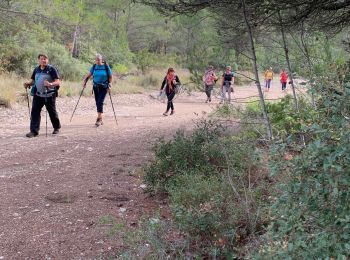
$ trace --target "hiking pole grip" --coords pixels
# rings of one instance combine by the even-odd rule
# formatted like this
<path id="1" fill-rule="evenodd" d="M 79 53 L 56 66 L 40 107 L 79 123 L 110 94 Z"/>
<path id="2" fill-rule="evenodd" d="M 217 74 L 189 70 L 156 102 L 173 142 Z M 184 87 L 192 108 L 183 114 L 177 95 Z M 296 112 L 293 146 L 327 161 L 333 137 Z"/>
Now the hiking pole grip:
<path id="1" fill-rule="evenodd" d="M 82 95 L 83 95 L 83 93 L 85 88 L 84 86 L 81 92 L 77 103 L 75 107 L 71 116 L 70 121 L 71 122 L 73 117 L 78 105 Z"/>

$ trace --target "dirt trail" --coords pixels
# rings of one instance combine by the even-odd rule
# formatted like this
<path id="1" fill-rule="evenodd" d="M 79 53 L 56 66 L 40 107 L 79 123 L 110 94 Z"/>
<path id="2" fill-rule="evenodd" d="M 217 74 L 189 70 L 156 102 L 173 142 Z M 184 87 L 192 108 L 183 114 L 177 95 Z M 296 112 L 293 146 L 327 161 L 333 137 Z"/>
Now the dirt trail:
<path id="1" fill-rule="evenodd" d="M 117 109 L 118 127 L 115 123 L 109 102 L 106 98 L 105 124 L 98 128 L 93 126 L 95 118 L 93 98 L 82 98 L 76 114 L 71 124 L 69 119 L 77 98 L 58 99 L 58 106 L 63 128 L 59 136 L 51 136 L 52 128 L 49 120 L 49 135 L 45 138 L 45 113 L 42 114 L 42 128 L 39 137 L 31 139 L 23 137 L 28 130 L 28 111 L 24 105 L 17 105 L 12 109 L 0 108 L 0 120 L 1 124 L 0 141 L 0 259 L 87 259 L 106 258 L 113 255 L 122 245 L 122 233 L 111 237 L 106 234 L 106 228 L 98 223 L 105 216 L 112 216 L 129 227 L 135 227 L 142 216 L 149 214 L 161 206 L 143 192 L 139 168 L 152 158 L 151 145 L 158 137 L 170 135 L 180 128 L 189 129 L 193 127 L 193 120 L 208 115 L 218 102 L 217 98 L 211 105 L 203 103 L 204 95 L 196 92 L 193 96 L 182 95 L 175 102 L 176 115 L 169 117 L 162 117 L 166 105 L 146 95 L 119 95 L 113 98 Z M 256 89 L 251 86 L 238 88 L 235 94 L 238 98 L 257 95 Z M 280 90 L 274 90 L 268 97 L 275 98 L 283 95 Z"/>

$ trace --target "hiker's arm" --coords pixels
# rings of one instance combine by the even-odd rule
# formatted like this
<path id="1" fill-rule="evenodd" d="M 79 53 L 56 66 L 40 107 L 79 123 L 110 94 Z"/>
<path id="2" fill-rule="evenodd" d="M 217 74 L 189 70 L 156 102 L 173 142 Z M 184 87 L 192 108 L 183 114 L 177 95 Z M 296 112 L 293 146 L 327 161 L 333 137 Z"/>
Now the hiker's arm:
<path id="1" fill-rule="evenodd" d="M 34 84 L 34 80 L 32 79 L 29 81 L 24 83 L 23 85 L 25 88 L 29 88 Z"/>
<path id="2" fill-rule="evenodd" d="M 44 82 L 44 86 L 49 87 L 47 88 L 52 88 L 56 87 L 60 85 L 60 79 L 56 78 L 53 82 L 48 82 L 46 79 Z"/>
<path id="3" fill-rule="evenodd" d="M 180 80 L 178 76 L 176 76 L 175 79 L 176 83 L 181 85 L 181 84 Z"/>
<path id="4" fill-rule="evenodd" d="M 33 84 L 34 86 L 35 80 L 36 69 L 34 69 L 32 73 L 30 81 L 26 82 L 23 84 L 25 88 L 30 88 Z"/>
<path id="5" fill-rule="evenodd" d="M 108 77 L 108 82 L 110 85 L 113 81 L 113 73 L 109 65 L 108 66 L 107 70 L 108 68 L 108 75 L 107 73 Z"/>
<path id="6" fill-rule="evenodd" d="M 164 88 L 166 84 L 166 78 L 164 78 L 164 79 L 161 86 L 160 90 L 162 91 Z"/>
<path id="7" fill-rule="evenodd" d="M 56 68 L 53 67 L 50 71 L 50 75 L 53 80 L 54 81 L 50 82 L 46 80 L 44 82 L 44 86 L 49 87 L 47 88 L 52 88 L 56 87 L 60 85 L 60 77 L 58 72 Z"/>
<path id="8" fill-rule="evenodd" d="M 83 82 L 83 88 L 85 88 L 88 81 L 92 76 L 92 73 L 90 72 L 84 77 Z"/>

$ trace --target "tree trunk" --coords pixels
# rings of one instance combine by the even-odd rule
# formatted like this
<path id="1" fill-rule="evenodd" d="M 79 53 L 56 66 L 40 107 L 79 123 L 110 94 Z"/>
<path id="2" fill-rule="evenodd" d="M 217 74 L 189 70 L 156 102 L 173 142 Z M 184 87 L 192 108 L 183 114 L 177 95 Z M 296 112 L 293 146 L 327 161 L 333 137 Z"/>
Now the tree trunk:
<path id="1" fill-rule="evenodd" d="M 300 112 L 299 105 L 299 103 L 296 95 L 294 79 L 289 57 L 289 51 L 286 40 L 286 37 L 283 24 L 282 18 L 280 12 L 278 12 L 278 15 L 280 23 L 282 38 L 283 42 L 283 46 L 285 53 L 286 60 L 289 72 L 288 75 L 290 79 L 293 93 L 294 103 L 297 111 Z"/>
<path id="2" fill-rule="evenodd" d="M 72 57 L 74 58 L 78 58 L 79 56 L 78 39 L 79 30 L 79 26 L 77 25 L 73 34 L 73 40 L 72 53 Z"/>
<path id="3" fill-rule="evenodd" d="M 253 35 L 250 23 L 249 23 L 247 15 L 246 4 L 245 0 L 242 0 L 242 2 L 244 18 L 249 36 L 251 46 L 252 58 L 254 72 L 255 76 L 256 84 L 258 89 L 260 101 L 260 103 L 262 110 L 267 132 L 267 136 L 270 141 L 273 137 L 271 126 L 263 94 L 260 81 L 259 78 L 259 72 L 258 68 L 257 61 L 255 46 Z"/>
<path id="4" fill-rule="evenodd" d="M 304 49 L 304 53 L 306 57 L 308 65 L 309 74 L 309 78 L 312 79 L 312 75 L 313 67 L 310 56 L 309 49 L 306 42 L 305 43 L 304 30 L 304 24 L 302 24 L 301 42 L 302 45 Z M 311 98 L 313 107 L 316 108 L 315 99 L 314 94 L 312 89 L 311 92 Z"/>
<path id="5" fill-rule="evenodd" d="M 296 93 L 295 88 L 293 73 L 290 62 L 289 55 L 289 50 L 287 44 L 286 39 L 283 22 L 280 12 L 278 12 L 278 16 L 279 18 L 282 36 L 283 42 L 283 48 L 284 46 L 286 60 L 289 72 L 288 74 L 291 81 L 291 84 L 293 93 L 293 97 L 296 109 L 298 114 L 300 114 L 300 109 L 299 104 Z M 304 134 L 301 134 L 301 140 L 304 146 L 305 146 L 305 138 Z"/>

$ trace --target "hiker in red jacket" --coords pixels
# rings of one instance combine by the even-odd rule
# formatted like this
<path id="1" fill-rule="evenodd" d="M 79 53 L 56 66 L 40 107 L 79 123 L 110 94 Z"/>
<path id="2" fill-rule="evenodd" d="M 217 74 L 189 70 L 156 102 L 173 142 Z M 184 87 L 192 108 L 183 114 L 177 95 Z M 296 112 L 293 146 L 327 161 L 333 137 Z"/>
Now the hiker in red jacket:
<path id="1" fill-rule="evenodd" d="M 283 69 L 281 75 L 280 73 L 280 78 L 282 79 L 280 79 L 282 86 L 282 91 L 286 90 L 288 78 L 288 75 L 286 71 L 284 70 L 286 69 Z"/>
<path id="2" fill-rule="evenodd" d="M 168 100 L 166 112 L 163 113 L 164 116 L 168 116 L 168 113 L 171 108 L 171 112 L 170 115 L 172 115 L 175 113 L 174 108 L 173 101 L 175 97 L 176 93 L 176 87 L 181 84 L 181 83 L 178 76 L 175 74 L 175 70 L 173 68 L 169 68 L 167 74 L 164 79 L 161 86 L 160 93 L 160 95 L 163 91 L 164 88 L 167 96 Z"/>

